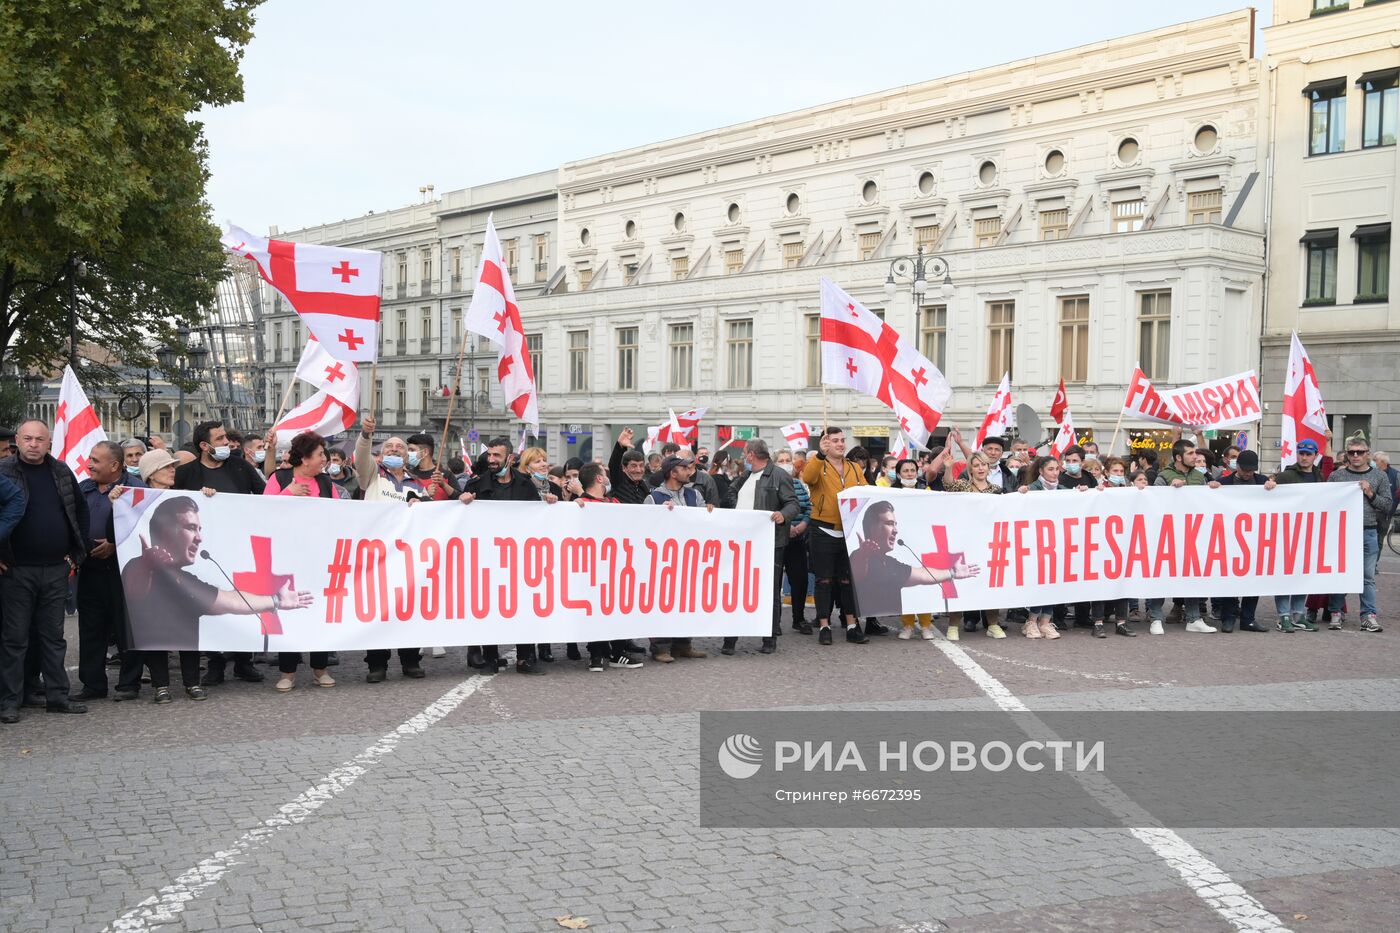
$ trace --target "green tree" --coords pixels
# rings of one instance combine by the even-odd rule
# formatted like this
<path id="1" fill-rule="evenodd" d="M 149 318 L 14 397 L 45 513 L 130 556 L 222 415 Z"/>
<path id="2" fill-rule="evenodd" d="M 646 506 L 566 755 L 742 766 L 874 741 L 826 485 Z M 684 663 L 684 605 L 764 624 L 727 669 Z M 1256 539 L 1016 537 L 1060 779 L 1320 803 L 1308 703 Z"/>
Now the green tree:
<path id="1" fill-rule="evenodd" d="M 206 200 L 207 148 L 197 110 L 242 100 L 243 88 L 239 65 L 261 0 L 27 0 L 5 3 L 0 20 L 0 364 L 48 369 L 67 355 L 70 300 L 77 296 L 79 337 L 136 366 L 152 365 L 151 347 L 167 340 L 179 322 L 193 323 L 198 308 L 213 301 L 217 283 L 225 274 L 224 257 Z M 102 384 L 111 375 L 98 367 L 85 373 L 84 380 Z"/>

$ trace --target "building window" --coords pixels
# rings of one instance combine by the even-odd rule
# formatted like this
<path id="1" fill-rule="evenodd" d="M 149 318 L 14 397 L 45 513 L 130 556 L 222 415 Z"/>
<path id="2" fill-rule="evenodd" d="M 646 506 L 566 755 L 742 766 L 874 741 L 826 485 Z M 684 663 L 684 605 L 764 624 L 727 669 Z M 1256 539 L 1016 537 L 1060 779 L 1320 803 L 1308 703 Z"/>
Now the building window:
<path id="1" fill-rule="evenodd" d="M 474 390 L 477 395 L 484 397 L 484 399 L 489 405 L 491 376 L 489 368 L 484 367 L 480 367 L 475 370 L 476 378 Z"/>
<path id="2" fill-rule="evenodd" d="M 1085 295 L 1064 297 L 1060 298 L 1061 378 L 1066 382 L 1083 383 L 1087 381 L 1089 346 L 1089 297 Z"/>
<path id="3" fill-rule="evenodd" d="M 589 350 L 589 331 L 570 331 L 568 335 L 569 357 L 569 386 L 571 392 L 588 392 Z"/>
<path id="4" fill-rule="evenodd" d="M 1139 365 L 1149 379 L 1165 380 L 1169 378 L 1169 353 L 1171 322 L 1171 292 L 1167 290 L 1139 292 Z"/>
<path id="5" fill-rule="evenodd" d="M 726 249 L 724 252 L 724 266 L 726 275 L 735 274 L 740 272 L 743 266 L 744 257 L 742 249 Z"/>
<path id="6" fill-rule="evenodd" d="M 395 384 L 396 388 L 396 397 L 397 423 L 402 424 L 406 420 L 407 400 L 407 384 L 405 379 L 397 379 Z"/>
<path id="7" fill-rule="evenodd" d="M 1001 216 L 974 220 L 974 232 L 976 247 L 981 248 L 994 246 L 1001 233 Z M 996 381 L 1000 379 L 999 374 Z"/>
<path id="8" fill-rule="evenodd" d="M 396 318 L 396 352 L 402 354 L 406 352 L 407 344 L 407 340 L 408 326 L 406 309 L 399 309 Z"/>
<path id="9" fill-rule="evenodd" d="M 932 253 L 937 245 L 940 233 L 940 224 L 925 224 L 914 227 L 916 249 L 922 249 L 924 253 Z"/>
<path id="10" fill-rule="evenodd" d="M 535 270 L 534 281 L 538 282 L 545 281 L 548 271 L 548 234 L 535 234 L 534 239 L 534 250 Z"/>
<path id="11" fill-rule="evenodd" d="M 1350 0 L 1312 0 L 1312 15 L 1318 15 L 1348 9 Z"/>
<path id="12" fill-rule="evenodd" d="M 420 351 L 424 353 L 428 353 L 432 352 L 432 323 L 433 311 L 431 307 L 425 307 L 421 309 Z"/>
<path id="13" fill-rule="evenodd" d="M 591 284 L 593 276 L 593 269 L 589 266 L 580 266 L 577 271 L 580 290 L 587 290 Z"/>
<path id="14" fill-rule="evenodd" d="M 879 247 L 883 236 L 882 232 L 878 231 L 872 232 L 864 232 L 859 234 L 859 255 L 861 260 L 868 260 L 872 258 Z"/>
<path id="15" fill-rule="evenodd" d="M 1219 188 L 1207 191 L 1191 192 L 1187 194 L 1187 223 L 1193 225 L 1219 223 L 1221 219 L 1222 192 Z"/>
<path id="16" fill-rule="evenodd" d="M 1112 204 L 1111 233 L 1133 232 L 1142 229 L 1146 208 L 1146 202 L 1142 198 L 1128 201 L 1117 201 Z"/>
<path id="17" fill-rule="evenodd" d="M 458 307 L 451 308 L 451 331 L 452 349 L 454 352 L 461 348 L 461 342 L 464 338 L 464 333 L 462 327 L 462 309 Z"/>
<path id="18" fill-rule="evenodd" d="M 669 386 L 671 390 L 687 390 L 692 388 L 693 338 L 694 329 L 692 324 L 670 324 L 669 331 L 670 380 Z"/>
<path id="19" fill-rule="evenodd" d="M 617 389 L 631 392 L 636 389 L 636 367 L 638 347 L 638 327 L 626 327 L 617 329 Z"/>
<path id="20" fill-rule="evenodd" d="M 398 285 L 405 286 L 408 278 L 407 273 L 407 252 L 402 252 L 397 255 L 397 276 L 396 281 Z"/>
<path id="21" fill-rule="evenodd" d="M 420 283 L 420 293 L 426 293 L 430 291 L 432 275 L 432 264 L 431 253 L 426 250 L 422 252 Z"/>
<path id="22" fill-rule="evenodd" d="M 532 372 L 535 376 L 537 391 L 542 391 L 543 357 L 543 334 L 526 334 L 526 346 L 530 359 Z"/>
<path id="23" fill-rule="evenodd" d="M 1334 304 L 1336 299 L 1337 269 L 1337 230 L 1308 231 L 1302 239 L 1306 256 L 1306 279 L 1305 304 Z"/>
<path id="24" fill-rule="evenodd" d="M 502 246 L 503 252 L 508 274 L 512 281 L 515 281 L 517 277 L 518 257 L 518 240 L 514 238 L 503 241 Z"/>
<path id="25" fill-rule="evenodd" d="M 806 315 L 806 386 L 815 387 L 821 385 L 822 357 L 821 352 L 820 315 Z"/>
<path id="26" fill-rule="evenodd" d="M 273 333 L 274 345 L 274 359 L 280 362 L 283 358 L 284 348 L 284 341 L 283 328 L 280 323 L 272 323 L 271 328 Z"/>
<path id="27" fill-rule="evenodd" d="M 941 371 L 946 371 L 947 311 L 946 306 L 939 305 L 922 309 L 920 317 L 920 351 Z"/>
<path id="28" fill-rule="evenodd" d="M 752 351 L 753 347 L 753 320 L 729 321 L 728 328 L 727 350 L 728 368 L 728 387 L 732 389 L 751 388 L 753 383 Z"/>
<path id="29" fill-rule="evenodd" d="M 1345 147 L 1346 105 L 1346 92 L 1345 79 L 1337 79 L 1327 82 L 1320 82 L 1310 86 L 1305 90 L 1310 109 L 1309 155 L 1316 155 L 1341 152 Z"/>
<path id="30" fill-rule="evenodd" d="M 783 268 L 789 269 L 798 267 L 803 259 L 805 245 L 803 241 L 798 240 L 784 242 L 782 245 L 783 261 Z"/>
<path id="31" fill-rule="evenodd" d="M 451 290 L 455 291 L 460 289 L 462 284 L 462 247 L 454 247 L 451 251 L 451 260 L 450 264 L 451 272 L 451 279 L 450 284 Z"/>
<path id="32" fill-rule="evenodd" d="M 1359 228 L 1352 235 L 1357 240 L 1358 259 L 1358 277 L 1356 301 L 1386 301 L 1388 297 L 1388 282 L 1390 247 L 1390 224 L 1378 224 Z"/>
<path id="33" fill-rule="evenodd" d="M 429 399 L 431 392 L 431 387 L 430 380 L 426 378 L 420 378 L 420 417 L 425 418 L 429 407 Z"/>
<path id="34" fill-rule="evenodd" d="M 689 260 L 688 255 L 676 255 L 671 258 L 671 272 L 673 281 L 681 281 L 687 278 L 689 273 Z"/>
<path id="35" fill-rule="evenodd" d="M 1362 146 L 1369 148 L 1396 144 L 1397 108 L 1400 92 L 1397 88 L 1397 72 L 1392 71 L 1386 75 L 1363 75 L 1358 83 L 1363 89 L 1363 123 Z"/>
<path id="36" fill-rule="evenodd" d="M 1039 211 L 1040 238 L 1042 241 L 1063 239 L 1068 236 L 1069 218 L 1068 208 Z"/>
<path id="37" fill-rule="evenodd" d="M 1015 301 L 1003 301 L 988 303 L 989 340 L 988 371 L 987 384 L 998 384 L 1004 373 L 1012 373 Z"/>
<path id="38" fill-rule="evenodd" d="M 631 260 L 622 263 L 623 273 L 623 286 L 629 286 L 633 284 L 637 281 L 640 265 L 636 260 Z"/>

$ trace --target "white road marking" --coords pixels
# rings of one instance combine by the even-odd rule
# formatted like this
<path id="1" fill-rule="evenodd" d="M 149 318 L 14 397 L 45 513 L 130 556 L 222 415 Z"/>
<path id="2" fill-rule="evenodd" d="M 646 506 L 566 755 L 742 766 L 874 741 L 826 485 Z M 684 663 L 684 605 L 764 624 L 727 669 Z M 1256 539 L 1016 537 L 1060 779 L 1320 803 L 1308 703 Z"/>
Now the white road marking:
<path id="1" fill-rule="evenodd" d="M 345 791 L 383 759 L 394 752 L 404 739 L 420 734 L 449 714 L 495 675 L 472 675 L 423 710 L 332 771 L 257 827 L 239 837 L 228 849 L 219 851 L 178 876 L 174 881 L 109 924 L 104 931 L 143 931 L 155 925 L 173 922 L 189 903 L 215 885 L 234 867 L 245 862 L 252 852 L 262 847 L 281 829 L 302 823 L 324 805 Z"/>
<path id="2" fill-rule="evenodd" d="M 1177 686 L 1175 681 L 1162 682 L 1136 679 L 1126 672 L 1107 672 L 1101 673 L 1087 672 L 1038 664 L 1007 657 L 983 650 L 964 646 L 963 650 L 971 654 L 991 658 L 1012 665 L 1043 672 L 1125 684 L 1137 687 L 1170 687 Z"/>
<path id="3" fill-rule="evenodd" d="M 1203 854 L 1170 828 L 1152 825 L 1156 820 L 1103 775 L 1086 772 L 1070 772 L 1086 791 L 1127 826 L 1131 834 L 1166 862 L 1207 906 L 1236 930 L 1289 933 L 1282 922 Z M 950 642 L 940 634 L 933 644 L 1003 711 L 1029 715 L 1016 718 L 1018 724 L 1031 738 L 1058 738 L 1017 696 L 973 659 L 956 643 Z"/>

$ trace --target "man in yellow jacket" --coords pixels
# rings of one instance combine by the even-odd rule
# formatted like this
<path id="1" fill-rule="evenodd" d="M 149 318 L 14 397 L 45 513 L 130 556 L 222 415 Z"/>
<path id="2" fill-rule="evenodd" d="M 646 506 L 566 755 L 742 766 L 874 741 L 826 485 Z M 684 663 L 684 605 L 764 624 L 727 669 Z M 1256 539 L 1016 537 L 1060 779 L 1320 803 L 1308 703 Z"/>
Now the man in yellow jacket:
<path id="1" fill-rule="evenodd" d="M 816 578 L 815 599 L 820 645 L 831 645 L 833 640 L 830 626 L 833 598 L 840 605 L 846 626 L 846 637 L 849 642 L 863 644 L 869 641 L 857 622 L 849 556 L 846 549 L 838 498 L 842 490 L 866 484 L 862 471 L 854 464 L 845 461 L 846 439 L 841 428 L 828 426 L 819 440 L 819 452 L 805 463 L 801 478 L 810 490 L 812 503 L 810 539 L 809 543 L 811 566 Z"/>

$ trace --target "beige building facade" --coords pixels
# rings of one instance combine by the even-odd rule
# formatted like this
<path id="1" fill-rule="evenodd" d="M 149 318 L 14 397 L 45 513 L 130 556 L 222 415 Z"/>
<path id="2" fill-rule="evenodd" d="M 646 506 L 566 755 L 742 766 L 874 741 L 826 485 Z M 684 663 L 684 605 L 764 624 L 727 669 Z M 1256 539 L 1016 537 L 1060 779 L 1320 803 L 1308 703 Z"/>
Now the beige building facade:
<path id="1" fill-rule="evenodd" d="M 1262 345 L 1263 391 L 1273 410 L 1264 422 L 1266 460 L 1277 457 L 1280 402 L 1291 334 L 1296 329 L 1316 367 L 1337 443 L 1356 430 L 1366 431 L 1374 447 L 1392 450 L 1400 444 L 1400 307 L 1388 284 L 1394 251 L 1391 226 L 1400 207 L 1400 164 L 1397 160 L 1397 75 L 1400 71 L 1400 4 L 1360 0 L 1275 0 L 1273 24 L 1264 31 L 1273 115 L 1267 149 L 1272 163 L 1267 300 Z"/>

